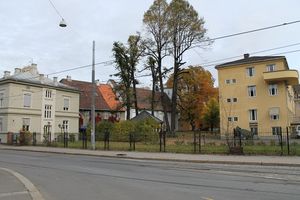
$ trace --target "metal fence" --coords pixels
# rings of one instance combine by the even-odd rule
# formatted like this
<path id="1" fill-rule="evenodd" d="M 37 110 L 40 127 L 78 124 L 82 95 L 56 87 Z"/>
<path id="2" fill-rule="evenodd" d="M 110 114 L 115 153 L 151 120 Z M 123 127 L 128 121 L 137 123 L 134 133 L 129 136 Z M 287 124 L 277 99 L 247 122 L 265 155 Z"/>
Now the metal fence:
<path id="1" fill-rule="evenodd" d="M 96 134 L 96 149 L 101 150 L 135 151 L 158 152 L 163 152 L 209 154 L 235 154 L 258 155 L 300 155 L 300 138 L 295 137 L 295 133 L 291 132 L 289 128 L 283 128 L 275 134 L 272 132 L 260 132 L 250 137 L 234 132 L 221 136 L 219 132 L 192 131 L 188 132 L 178 132 L 174 135 L 169 135 L 165 132 L 161 131 L 155 131 L 151 134 L 137 133 L 132 132 L 121 134 L 115 134 L 108 131 L 98 132 Z M 40 145 L 57 147 L 91 149 L 90 135 L 83 130 L 78 137 L 74 134 L 64 133 L 57 133 L 53 139 L 50 135 L 41 135 L 37 133 L 33 133 L 28 144 L 29 145 Z M 13 144 L 20 145 L 17 138 L 14 137 Z M 40 138 L 43 137 L 43 141 L 38 143 L 36 138 Z"/>

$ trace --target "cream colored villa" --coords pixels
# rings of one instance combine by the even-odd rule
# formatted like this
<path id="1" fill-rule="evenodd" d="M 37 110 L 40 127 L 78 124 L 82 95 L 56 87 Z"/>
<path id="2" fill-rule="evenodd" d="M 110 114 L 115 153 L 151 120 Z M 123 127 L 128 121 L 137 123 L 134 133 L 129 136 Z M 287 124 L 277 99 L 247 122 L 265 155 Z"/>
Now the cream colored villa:
<path id="1" fill-rule="evenodd" d="M 3 78 L 0 79 L 0 137 L 2 142 L 6 142 L 8 132 L 18 133 L 21 129 L 28 131 L 37 133 L 37 142 L 42 142 L 44 132 L 51 133 L 52 141 L 56 138 L 58 134 L 64 131 L 71 133 L 78 133 L 79 115 L 79 91 L 71 87 L 58 82 L 56 78 L 50 79 L 39 73 L 38 72 L 36 64 L 31 64 L 33 65 L 21 69 L 16 67 L 13 75 L 11 75 L 9 71 L 5 71 Z M 61 130 L 63 126 L 65 130 Z"/>
<path id="2" fill-rule="evenodd" d="M 238 126 L 251 131 L 258 136 L 269 136 L 278 134 L 280 127 L 285 130 L 285 127 L 290 126 L 295 116 L 294 91 L 292 86 L 298 84 L 298 71 L 289 69 L 285 56 L 260 56 L 250 57 L 249 54 L 245 54 L 243 59 L 238 60 L 222 64 L 215 67 L 218 71 L 219 88 L 220 118 L 220 129 L 223 136 L 227 133 L 232 133 L 233 129 Z"/>

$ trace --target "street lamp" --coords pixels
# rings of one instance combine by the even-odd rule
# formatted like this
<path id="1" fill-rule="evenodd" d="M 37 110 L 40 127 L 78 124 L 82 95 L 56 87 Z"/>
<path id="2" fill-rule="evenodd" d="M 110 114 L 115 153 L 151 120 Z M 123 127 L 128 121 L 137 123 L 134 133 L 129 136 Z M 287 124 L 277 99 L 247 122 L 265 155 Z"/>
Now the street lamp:
<path id="1" fill-rule="evenodd" d="M 64 19 L 62 18 L 61 22 L 59 24 L 60 27 L 66 27 L 67 25 Z"/>

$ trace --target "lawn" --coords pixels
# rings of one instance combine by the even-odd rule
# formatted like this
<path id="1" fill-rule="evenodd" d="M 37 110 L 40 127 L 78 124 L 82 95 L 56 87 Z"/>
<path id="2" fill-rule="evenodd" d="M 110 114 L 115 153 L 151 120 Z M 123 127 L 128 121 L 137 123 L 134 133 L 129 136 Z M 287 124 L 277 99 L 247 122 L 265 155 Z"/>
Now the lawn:
<path id="1" fill-rule="evenodd" d="M 257 144 L 253 145 L 244 145 L 243 147 L 245 155 L 281 155 L 281 147 L 277 145 L 262 145 Z M 185 153 L 189 154 L 194 153 L 194 145 L 191 143 L 167 143 L 166 152 L 177 153 Z M 202 144 L 201 149 L 201 154 L 228 154 L 228 149 L 227 145 L 221 143 L 217 145 L 214 143 L 208 143 L 205 145 Z M 159 152 L 159 144 L 147 143 L 142 142 L 138 142 L 135 146 L 135 151 L 142 152 Z M 109 146 L 109 150 L 120 151 L 131 151 L 134 149 L 130 149 L 129 142 L 110 142 Z M 290 155 L 296 155 L 300 156 L 300 144 L 290 144 Z M 81 140 L 76 142 L 69 142 L 69 148 L 82 148 L 82 144 Z M 104 141 L 96 141 L 96 150 L 104 150 Z M 51 146 L 59 147 L 63 147 L 63 143 L 55 143 Z M 283 146 L 283 155 L 287 155 L 287 146 Z M 91 144 L 89 141 L 86 148 L 91 149 Z M 197 144 L 197 148 L 196 150 L 198 154 L 199 148 Z"/>

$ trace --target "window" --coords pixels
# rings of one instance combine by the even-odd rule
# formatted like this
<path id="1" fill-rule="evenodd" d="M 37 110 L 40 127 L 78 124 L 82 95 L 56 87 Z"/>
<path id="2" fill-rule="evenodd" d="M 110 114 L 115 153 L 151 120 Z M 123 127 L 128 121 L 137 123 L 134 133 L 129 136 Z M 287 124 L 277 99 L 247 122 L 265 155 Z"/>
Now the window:
<path id="1" fill-rule="evenodd" d="M 52 98 L 52 91 L 50 90 L 46 90 L 45 95 L 46 98 Z"/>
<path id="2" fill-rule="evenodd" d="M 269 94 L 272 96 L 274 96 L 278 94 L 277 84 L 270 84 L 269 87 Z"/>
<path id="3" fill-rule="evenodd" d="M 256 86 L 248 86 L 248 96 L 253 97 L 257 96 L 256 95 Z"/>
<path id="4" fill-rule="evenodd" d="M 271 120 L 279 120 L 279 114 L 280 110 L 279 107 L 274 107 L 269 109 L 269 113 Z"/>
<path id="5" fill-rule="evenodd" d="M 232 117 L 228 117 L 228 121 L 231 122 L 232 121 Z"/>
<path id="6" fill-rule="evenodd" d="M 52 106 L 50 105 L 45 105 L 44 118 L 51 118 L 52 114 L 51 110 L 52 108 Z"/>
<path id="7" fill-rule="evenodd" d="M 4 105 L 4 94 L 2 91 L 0 94 L 0 107 L 3 107 Z"/>
<path id="8" fill-rule="evenodd" d="M 3 130 L 3 118 L 0 118 L 0 132 L 4 131 Z"/>
<path id="9" fill-rule="evenodd" d="M 267 71 L 270 72 L 277 70 L 276 69 L 276 68 L 275 64 L 269 64 L 271 65 L 267 65 Z"/>
<path id="10" fill-rule="evenodd" d="M 279 115 L 271 115 L 271 120 L 279 120 Z"/>
<path id="11" fill-rule="evenodd" d="M 31 107 L 31 94 L 29 93 L 25 93 L 24 96 L 24 107 Z"/>
<path id="12" fill-rule="evenodd" d="M 281 127 L 272 127 L 272 134 L 275 135 L 280 135 L 281 133 Z"/>
<path id="13" fill-rule="evenodd" d="M 233 117 L 233 121 L 238 121 L 238 117 Z"/>
<path id="14" fill-rule="evenodd" d="M 64 111 L 68 111 L 69 109 L 69 103 L 70 99 L 68 98 L 64 98 L 64 104 L 63 109 Z"/>
<path id="15" fill-rule="evenodd" d="M 231 99 L 229 98 L 227 98 L 227 102 L 230 103 L 231 101 Z"/>
<path id="16" fill-rule="evenodd" d="M 232 82 L 233 84 L 236 83 L 236 79 L 232 79 Z"/>
<path id="17" fill-rule="evenodd" d="M 68 132 L 69 128 L 69 125 L 68 120 L 63 120 L 63 127 L 65 132 Z"/>
<path id="18" fill-rule="evenodd" d="M 23 131 L 29 131 L 30 123 L 30 118 L 23 118 L 23 123 L 22 127 Z"/>
<path id="19" fill-rule="evenodd" d="M 254 134 L 252 135 L 258 135 L 258 128 L 256 127 L 250 127 L 250 131 Z"/>
<path id="20" fill-rule="evenodd" d="M 229 83 L 231 82 L 230 79 L 229 79 L 225 80 L 226 85 L 227 84 L 231 84 Z"/>
<path id="21" fill-rule="evenodd" d="M 237 98 L 233 98 L 233 102 L 237 102 Z"/>
<path id="22" fill-rule="evenodd" d="M 249 117 L 250 121 L 257 121 L 257 110 L 256 109 L 252 109 L 250 110 L 249 111 Z"/>
<path id="23" fill-rule="evenodd" d="M 247 68 L 247 75 L 250 77 L 254 76 L 255 72 L 255 71 L 254 67 L 251 67 Z"/>

